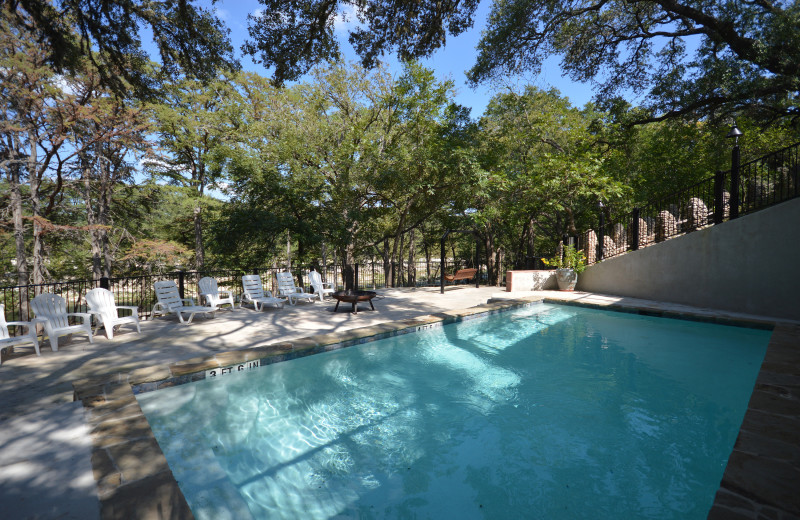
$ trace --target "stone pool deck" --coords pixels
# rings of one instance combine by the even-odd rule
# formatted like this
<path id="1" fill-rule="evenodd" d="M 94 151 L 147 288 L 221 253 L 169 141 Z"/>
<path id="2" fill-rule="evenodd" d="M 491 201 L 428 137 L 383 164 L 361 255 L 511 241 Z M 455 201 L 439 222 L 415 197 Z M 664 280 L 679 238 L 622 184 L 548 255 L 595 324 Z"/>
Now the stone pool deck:
<path id="1" fill-rule="evenodd" d="M 335 302 L 304 304 L 282 309 L 219 311 L 213 320 L 198 315 L 191 326 L 181 326 L 174 318 L 144 322 L 141 335 L 125 327 L 109 342 L 102 333 L 91 346 L 84 337 L 75 337 L 54 353 L 45 345 L 39 358 L 22 348 L 0 367 L 0 501 L 11 518 L 191 518 L 191 514 L 135 399 L 131 389 L 174 384 L 206 374 L 205 370 L 255 361 L 269 363 L 326 350 L 466 316 L 495 310 L 522 301 L 548 300 L 650 314 L 733 323 L 745 321 L 770 326 L 777 323 L 768 318 L 620 297 L 581 293 L 543 292 L 503 293 L 499 288 L 456 286 L 439 295 L 438 289 L 391 289 L 379 292 L 382 298 L 375 301 L 376 311 L 332 313 Z M 709 518 L 800 518 L 800 506 L 794 495 L 800 483 L 800 376 L 800 324 L 782 322 L 776 326 L 749 408 Z M 74 396 L 84 404 L 85 414 L 72 401 Z"/>

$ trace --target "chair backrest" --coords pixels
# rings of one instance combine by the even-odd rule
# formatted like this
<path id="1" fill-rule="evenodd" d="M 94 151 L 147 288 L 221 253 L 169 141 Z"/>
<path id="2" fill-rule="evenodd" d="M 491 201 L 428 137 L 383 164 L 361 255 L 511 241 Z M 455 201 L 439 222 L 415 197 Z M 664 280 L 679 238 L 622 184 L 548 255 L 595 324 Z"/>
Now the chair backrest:
<path id="1" fill-rule="evenodd" d="M 30 302 L 31 308 L 36 316 L 48 319 L 52 328 L 61 328 L 69 326 L 67 313 L 66 302 L 62 296 L 49 293 L 42 293 L 35 297 Z"/>
<path id="2" fill-rule="evenodd" d="M 279 292 L 283 295 L 289 294 L 297 292 L 296 286 L 295 286 L 292 274 L 289 272 L 278 272 L 276 274 L 277 284 Z"/>
<path id="3" fill-rule="evenodd" d="M 117 318 L 117 314 L 116 305 L 113 294 L 110 290 L 103 288 L 95 288 L 86 293 L 85 298 L 90 310 L 99 312 L 104 316 L 104 320 L 112 320 Z"/>
<path id="4" fill-rule="evenodd" d="M 203 277 L 198 282 L 198 286 L 200 294 L 208 294 L 212 295 L 216 297 L 219 295 L 218 285 L 216 279 L 211 277 Z"/>
<path id="5" fill-rule="evenodd" d="M 256 299 L 260 299 L 265 297 L 262 283 L 260 275 L 246 275 L 242 276 L 243 291 L 245 298 Z"/>
<path id="6" fill-rule="evenodd" d="M 0 304 L 0 339 L 8 338 L 10 337 L 6 323 L 4 312 L 4 304 Z"/>
<path id="7" fill-rule="evenodd" d="M 313 270 L 308 273 L 309 282 L 314 289 L 315 293 L 319 293 L 323 292 L 323 284 L 320 273 Z"/>
<path id="8" fill-rule="evenodd" d="M 168 309 L 184 306 L 179 294 L 178 288 L 175 282 L 171 280 L 162 280 L 154 283 L 154 288 L 158 302 Z"/>
<path id="9" fill-rule="evenodd" d="M 116 305 L 113 294 L 110 290 L 103 288 L 96 288 L 87 292 L 85 298 L 90 310 L 102 312 L 109 311 L 116 315 Z"/>

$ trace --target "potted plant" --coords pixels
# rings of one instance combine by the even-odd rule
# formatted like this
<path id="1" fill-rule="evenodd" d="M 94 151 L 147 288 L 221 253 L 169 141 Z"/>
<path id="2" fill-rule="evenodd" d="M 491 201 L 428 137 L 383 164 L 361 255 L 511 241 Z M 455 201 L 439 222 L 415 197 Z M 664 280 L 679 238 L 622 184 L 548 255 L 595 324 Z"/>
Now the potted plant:
<path id="1" fill-rule="evenodd" d="M 586 269 L 586 259 L 583 251 L 579 250 L 569 244 L 564 248 L 563 255 L 557 255 L 549 260 L 545 259 L 542 261 L 547 265 L 556 267 L 556 276 L 559 290 L 566 291 L 571 291 L 575 288 L 579 273 Z"/>

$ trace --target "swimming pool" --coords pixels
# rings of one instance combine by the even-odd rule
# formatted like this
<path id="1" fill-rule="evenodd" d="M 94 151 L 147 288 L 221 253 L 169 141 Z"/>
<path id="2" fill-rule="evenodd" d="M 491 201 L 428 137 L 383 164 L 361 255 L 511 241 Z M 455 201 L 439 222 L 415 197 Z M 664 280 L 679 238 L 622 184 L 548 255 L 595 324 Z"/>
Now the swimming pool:
<path id="1" fill-rule="evenodd" d="M 139 395 L 140 404 L 196 517 L 203 518 L 329 518 L 333 516 L 375 518 L 596 518 L 601 517 L 706 518 L 734 441 L 770 335 L 767 331 L 543 304 L 221 377 Z"/>

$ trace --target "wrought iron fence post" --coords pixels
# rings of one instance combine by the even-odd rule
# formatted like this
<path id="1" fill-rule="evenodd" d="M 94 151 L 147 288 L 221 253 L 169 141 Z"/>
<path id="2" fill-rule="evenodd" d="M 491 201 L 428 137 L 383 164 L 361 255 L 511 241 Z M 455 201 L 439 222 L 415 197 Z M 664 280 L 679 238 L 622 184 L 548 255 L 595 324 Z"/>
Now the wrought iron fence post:
<path id="1" fill-rule="evenodd" d="M 734 119 L 732 128 L 725 138 L 733 138 L 735 143 L 732 150 L 731 161 L 731 185 L 730 208 L 730 219 L 736 219 L 739 215 L 740 193 L 739 194 L 740 184 L 740 148 L 737 140 L 744 134 L 738 128 Z"/>
<path id="2" fill-rule="evenodd" d="M 730 219 L 738 218 L 739 214 L 740 194 L 740 148 L 737 142 L 732 151 L 731 183 L 730 206 Z"/>
<path id="3" fill-rule="evenodd" d="M 714 186 L 714 224 L 719 224 L 723 222 L 724 218 L 724 208 L 725 204 L 724 197 L 724 171 L 719 170 L 715 173 Z"/>
<path id="4" fill-rule="evenodd" d="M 637 207 L 633 208 L 632 217 L 631 232 L 632 236 L 631 245 L 632 250 L 634 251 L 638 250 L 639 246 L 639 237 L 640 231 L 639 226 L 640 212 L 640 208 Z"/>
<path id="5" fill-rule="evenodd" d="M 604 249 L 605 227 L 605 220 L 602 205 L 600 209 L 599 220 L 598 247 L 598 262 L 604 258 Z"/>
<path id="6" fill-rule="evenodd" d="M 109 278 L 104 276 L 100 278 L 100 282 L 99 286 L 104 289 L 110 290 L 110 287 Z"/>

